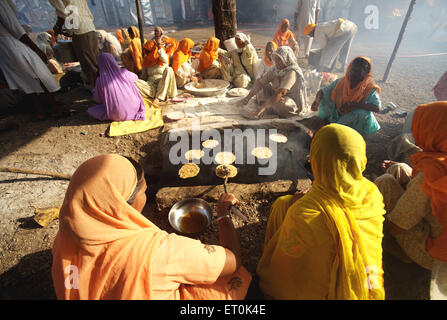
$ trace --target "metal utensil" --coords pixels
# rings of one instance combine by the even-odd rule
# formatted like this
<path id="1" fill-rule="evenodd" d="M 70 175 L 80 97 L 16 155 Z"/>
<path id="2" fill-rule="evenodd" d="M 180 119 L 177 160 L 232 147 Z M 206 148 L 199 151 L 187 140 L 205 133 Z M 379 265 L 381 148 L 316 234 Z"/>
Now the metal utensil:
<path id="1" fill-rule="evenodd" d="M 207 219 L 207 224 L 200 233 L 210 226 L 213 219 L 213 211 L 211 207 L 207 202 L 202 199 L 198 198 L 193 198 L 189 199 L 186 199 L 176 203 L 171 209 L 168 215 L 168 220 L 171 226 L 177 231 L 181 233 L 188 234 L 185 230 L 182 230 L 180 226 L 182 218 L 189 213 L 193 212 L 197 212 L 203 215 Z"/>
<path id="2" fill-rule="evenodd" d="M 230 208 L 230 211 L 241 219 L 246 222 L 249 222 L 248 218 L 234 205 L 233 204 Z M 223 168 L 225 171 L 224 187 L 225 193 L 228 193 L 227 187 L 227 183 L 229 178 L 230 173 L 231 173 L 228 167 L 224 165 L 223 164 Z"/>

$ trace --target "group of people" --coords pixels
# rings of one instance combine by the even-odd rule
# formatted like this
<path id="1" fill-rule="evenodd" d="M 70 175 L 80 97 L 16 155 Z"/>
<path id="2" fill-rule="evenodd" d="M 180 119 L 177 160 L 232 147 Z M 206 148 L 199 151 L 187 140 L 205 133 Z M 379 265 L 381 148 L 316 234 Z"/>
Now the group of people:
<path id="1" fill-rule="evenodd" d="M 414 138 L 421 151 L 413 155 L 411 166 L 389 161 L 383 163 L 384 175 L 371 182 L 363 176 L 367 162 L 365 141 L 357 131 L 344 125 L 336 124 L 326 125 L 314 134 L 310 148 L 310 163 L 314 179 L 310 190 L 278 198 L 271 207 L 265 232 L 264 248 L 257 267 L 255 279 L 242 265 L 241 245 L 230 214 L 230 207 L 239 202 L 232 194 L 223 194 L 219 200 L 216 213 L 220 239 L 219 245 L 212 245 L 161 230 L 140 213 L 146 202 L 145 190 L 147 186 L 142 167 L 131 159 L 116 155 L 103 155 L 88 160 L 77 169 L 70 182 L 60 214 L 59 230 L 54 243 L 52 275 L 58 299 L 139 299 L 226 300 L 258 297 L 253 290 L 258 288 L 264 298 L 288 300 L 301 299 L 321 300 L 328 299 L 345 299 L 380 300 L 385 298 L 384 275 L 382 259 L 383 250 L 389 250 L 385 244 L 387 236 L 398 243 L 401 253 L 389 251 L 405 262 L 414 262 L 429 270 L 444 270 L 447 265 L 447 184 L 447 132 L 445 124 L 447 120 L 447 101 L 419 105 L 415 112 L 412 124 Z M 76 267 L 76 278 L 71 272 Z"/>
<path id="2" fill-rule="evenodd" d="M 385 299 L 382 262 L 382 252 L 393 240 L 396 246 L 389 250 L 403 261 L 413 261 L 431 271 L 447 262 L 447 126 L 447 102 L 441 101 L 419 106 L 415 111 L 411 123 L 413 137 L 420 150 L 411 157 L 411 165 L 389 161 L 383 162 L 384 175 L 371 182 L 362 175 L 367 165 L 365 136 L 381 129 L 373 113 L 381 112 L 380 89 L 372 77 L 372 61 L 366 57 L 356 57 L 349 65 L 344 77 L 319 90 L 311 107 L 327 123 L 312 136 L 309 161 L 314 179 L 310 190 L 279 198 L 272 204 L 265 233 L 264 249 L 256 270 L 256 280 L 264 297 L 270 299 Z M 88 160 L 79 167 L 71 178 L 60 213 L 59 230 L 54 243 L 52 275 L 57 298 L 66 299 L 245 299 L 254 280 L 242 264 L 241 246 L 229 210 L 239 201 L 231 194 L 223 194 L 216 206 L 220 237 L 219 245 L 211 245 L 163 231 L 141 214 L 146 202 L 146 182 L 143 168 L 133 160 L 117 155 L 103 155 Z M 357 30 L 353 23 L 340 19 L 318 24 L 318 1 L 299 1 L 294 23 L 299 33 L 298 42 L 289 28 L 291 23 L 285 19 L 269 43 L 260 62 L 249 37 L 241 32 L 235 35 L 235 49 L 227 51 L 220 48 L 220 40 L 210 37 L 199 54 L 193 54 L 194 41 L 187 38 L 180 41 L 166 36 L 162 28 L 155 28 L 153 38 L 142 42 L 137 27 L 117 30 L 116 36 L 95 30 L 92 16 L 85 1 L 79 1 L 80 27 L 73 32 L 73 44 L 87 82 L 93 89 L 93 98 L 98 104 L 87 111 L 98 120 L 145 120 L 145 99 L 151 99 L 155 104 L 177 95 L 177 89 L 202 79 L 225 79 L 238 88 L 250 88 L 249 94 L 240 101 L 243 106 L 256 96 L 259 109 L 251 116 L 258 119 L 266 113 L 289 118 L 309 111 L 303 73 L 297 62 L 297 55 L 308 55 L 312 36 L 323 46 L 320 63 L 327 68 L 345 68 L 352 40 Z M 33 97 L 39 118 L 45 115 L 44 105 L 50 105 L 54 117 L 62 114 L 54 95 L 61 88 L 45 64 L 51 54 L 49 43 L 62 32 L 69 0 L 50 0 L 58 15 L 53 37 L 50 33 L 33 42 L 18 21 L 14 6 L 10 0 L 0 1 L 0 67 L 10 89 L 19 89 Z M 435 88 L 436 96 L 445 101 L 445 74 Z M 299 23 L 303 7 L 308 7 L 306 23 Z"/>

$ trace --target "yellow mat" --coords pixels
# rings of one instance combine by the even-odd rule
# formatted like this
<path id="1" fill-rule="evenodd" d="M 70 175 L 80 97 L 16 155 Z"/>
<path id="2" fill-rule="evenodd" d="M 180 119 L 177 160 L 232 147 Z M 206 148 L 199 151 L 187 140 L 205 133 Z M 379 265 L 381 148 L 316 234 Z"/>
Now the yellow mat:
<path id="1" fill-rule="evenodd" d="M 164 125 L 162 110 L 160 107 L 154 104 L 148 99 L 143 99 L 145 106 L 145 120 L 114 122 L 110 125 L 109 136 L 113 137 L 144 132 L 156 128 L 160 127 Z"/>

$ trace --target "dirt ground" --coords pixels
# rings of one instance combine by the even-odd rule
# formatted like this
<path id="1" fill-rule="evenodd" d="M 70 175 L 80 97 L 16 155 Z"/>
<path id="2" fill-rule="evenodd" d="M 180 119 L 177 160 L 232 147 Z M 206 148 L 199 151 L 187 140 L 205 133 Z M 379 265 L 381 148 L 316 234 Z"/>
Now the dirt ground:
<path id="1" fill-rule="evenodd" d="M 86 109 L 94 104 L 88 91 L 82 88 L 77 88 L 67 93 L 62 94 L 60 98 L 72 112 L 70 117 L 59 120 L 32 121 L 32 115 L 18 110 L 13 114 L 4 115 L 0 119 L 0 167 L 7 166 L 72 174 L 81 163 L 94 156 L 106 153 L 115 153 L 133 157 L 146 165 L 158 157 L 155 146 L 161 128 L 134 135 L 112 138 L 103 135 L 111 122 L 99 122 L 88 116 Z M 51 247 L 58 229 L 58 220 L 54 221 L 46 228 L 38 227 L 32 219 L 35 206 L 41 208 L 59 206 L 62 202 L 68 182 L 40 176 L 0 173 L 0 282 L 0 299 L 55 299 L 51 278 Z M 420 104 L 434 101 L 434 96 L 431 90 L 445 70 L 447 56 L 429 56 L 413 58 L 398 58 L 393 67 L 388 83 L 381 83 L 383 103 L 394 102 L 401 110 L 410 111 Z M 430 273 L 415 264 L 404 264 L 384 252 L 385 283 L 387 299 L 429 299 L 429 287 Z M 248 201 L 242 205 L 242 211 L 251 219 L 248 224 L 234 218 L 242 243 L 244 264 L 250 272 L 254 273 L 263 248 L 264 232 L 272 199 Z M 368 159 L 366 174 L 371 180 L 380 174 L 380 163 L 387 158 L 386 147 L 390 140 L 400 133 L 404 120 L 393 113 L 377 116 L 382 130 L 366 138 Z M 351 56 L 366 55 L 372 57 L 374 64 L 373 70 L 376 81 L 382 78 L 397 35 L 384 39 L 376 35 L 359 33 L 354 43 Z M 153 210 L 155 191 L 148 172 L 148 204 L 143 213 L 163 229 L 172 231 L 165 216 Z M 177 32 L 170 34 L 177 39 L 188 37 L 197 42 L 211 36 L 214 30 L 210 26 L 184 30 L 165 28 Z M 240 29 L 250 33 L 255 47 L 263 47 L 273 34 L 275 29 L 267 27 L 257 30 L 255 26 L 240 26 Z M 403 42 L 399 56 L 440 52 L 422 40 L 417 46 Z M 213 227 L 199 238 L 206 243 L 218 243 L 217 229 Z M 153 29 L 148 28 L 147 33 Z"/>

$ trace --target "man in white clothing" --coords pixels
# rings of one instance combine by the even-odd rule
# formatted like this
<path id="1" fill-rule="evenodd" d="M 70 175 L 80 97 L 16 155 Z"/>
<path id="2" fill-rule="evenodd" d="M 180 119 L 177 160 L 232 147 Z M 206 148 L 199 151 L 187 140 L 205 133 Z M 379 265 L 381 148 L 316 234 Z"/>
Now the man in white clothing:
<path id="1" fill-rule="evenodd" d="M 299 52 L 298 56 L 308 58 L 312 43 L 312 39 L 308 36 L 304 35 L 304 28 L 309 24 L 317 24 L 319 19 L 320 7 L 320 0 L 298 0 L 296 10 L 294 16 L 294 29 L 296 32 L 296 37 L 298 41 L 299 47 Z"/>
<path id="2" fill-rule="evenodd" d="M 353 40 L 358 30 L 357 25 L 352 21 L 341 19 L 324 22 L 317 25 L 308 25 L 305 29 L 304 34 L 314 38 L 316 42 L 315 49 L 321 49 L 321 55 L 318 67 L 318 71 L 323 72 L 330 72 L 336 69 L 335 71 L 344 72 L 345 68 L 347 65 L 349 55 Z"/>
<path id="3" fill-rule="evenodd" d="M 48 0 L 56 10 L 58 19 L 54 28 L 55 35 L 61 34 L 63 26 L 74 34 L 72 37 L 75 54 L 81 65 L 82 70 L 89 86 L 94 87 L 95 85 L 98 70 L 97 63 L 97 58 L 99 54 L 98 43 L 94 22 L 94 18 L 89 8 L 86 0 Z"/>

